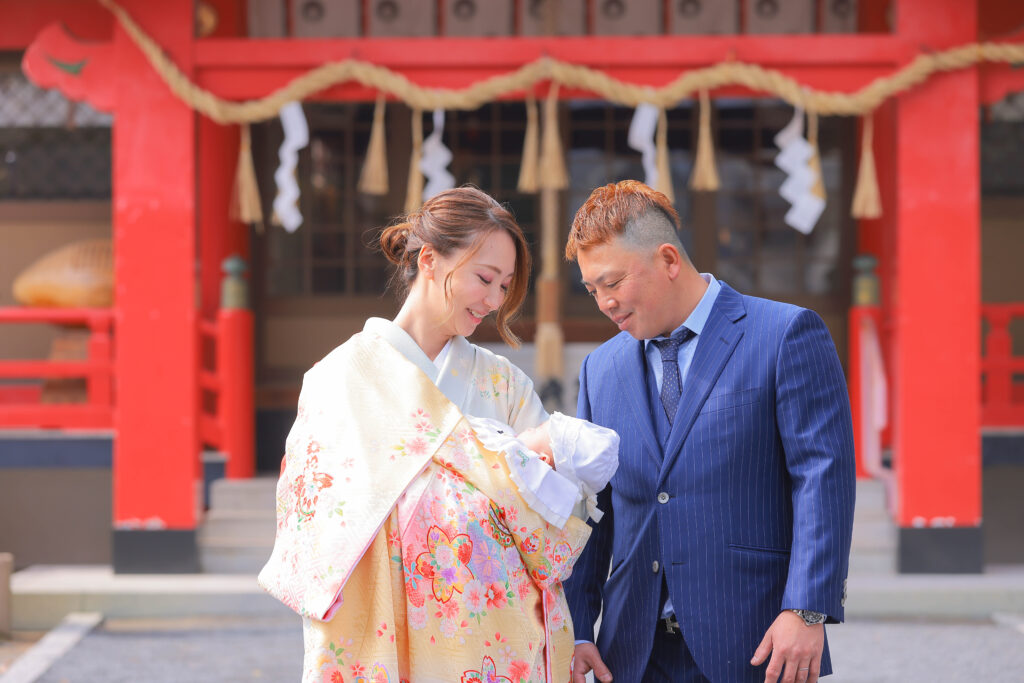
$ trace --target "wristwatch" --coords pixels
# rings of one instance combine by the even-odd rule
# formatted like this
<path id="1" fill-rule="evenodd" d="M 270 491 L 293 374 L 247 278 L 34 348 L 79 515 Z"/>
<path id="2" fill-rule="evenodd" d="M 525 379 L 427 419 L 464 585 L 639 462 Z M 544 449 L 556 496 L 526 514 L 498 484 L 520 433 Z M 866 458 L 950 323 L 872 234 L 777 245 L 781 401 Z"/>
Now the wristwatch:
<path id="1" fill-rule="evenodd" d="M 799 609 L 791 609 L 789 610 L 802 618 L 806 626 L 810 626 L 824 623 L 827 618 L 825 614 L 809 610 Z"/>

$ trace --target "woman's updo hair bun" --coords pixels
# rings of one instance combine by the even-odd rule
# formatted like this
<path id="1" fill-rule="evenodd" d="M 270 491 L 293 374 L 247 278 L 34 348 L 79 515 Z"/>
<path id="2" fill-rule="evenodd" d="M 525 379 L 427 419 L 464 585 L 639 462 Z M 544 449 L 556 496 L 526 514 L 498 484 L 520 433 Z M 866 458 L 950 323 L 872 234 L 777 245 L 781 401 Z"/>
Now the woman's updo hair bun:
<path id="1" fill-rule="evenodd" d="M 402 222 L 385 228 L 381 233 L 379 243 L 380 250 L 390 263 L 396 265 L 402 265 L 407 257 L 406 252 L 411 226 L 409 222 Z"/>
<path id="2" fill-rule="evenodd" d="M 409 213 L 381 231 L 379 239 L 379 250 L 396 268 L 390 284 L 398 286 L 403 300 L 418 275 L 417 260 L 420 249 L 427 244 L 443 257 L 464 249 L 468 251 L 460 260 L 456 268 L 473 255 L 490 232 L 504 231 L 512 238 L 516 253 L 515 271 L 504 300 L 496 313 L 496 325 L 502 340 L 513 346 L 518 346 L 519 340 L 511 331 L 508 325 L 518 312 L 526 296 L 531 265 L 530 252 L 523 232 L 509 211 L 487 194 L 471 185 L 442 191 L 426 201 L 418 211 Z"/>

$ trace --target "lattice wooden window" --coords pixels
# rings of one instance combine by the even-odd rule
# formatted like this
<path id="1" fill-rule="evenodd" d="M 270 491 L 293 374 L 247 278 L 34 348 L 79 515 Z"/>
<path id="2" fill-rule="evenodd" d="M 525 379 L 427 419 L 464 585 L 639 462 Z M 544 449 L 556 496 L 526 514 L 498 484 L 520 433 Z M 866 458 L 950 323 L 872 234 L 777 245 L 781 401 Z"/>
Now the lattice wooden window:
<path id="1" fill-rule="evenodd" d="M 41 90 L 29 81 L 20 71 L 20 53 L 0 53 L 0 200 L 81 199 L 109 199 L 111 195 L 111 116 L 94 110 L 88 104 L 71 102 L 55 90 Z"/>
<path id="2" fill-rule="evenodd" d="M 378 299 L 385 289 L 389 272 L 384 258 L 373 249 L 375 232 L 402 213 L 408 165 L 410 112 L 402 105 L 389 104 L 387 114 L 390 194 L 382 198 L 360 194 L 355 188 L 368 143 L 373 104 L 325 104 L 307 104 L 305 108 L 310 128 L 310 145 L 300 152 L 297 176 L 302 193 L 300 203 L 305 223 L 292 235 L 277 226 L 268 226 L 265 238 L 265 286 L 268 297 L 365 297 Z M 536 240 L 537 198 L 516 192 L 526 115 L 521 103 L 494 103 L 469 112 L 447 111 L 444 141 L 454 154 L 449 168 L 459 184 L 475 184 L 509 207 L 533 244 Z M 272 177 L 281 136 L 280 125 L 272 121 L 254 130 L 265 208 L 269 217 L 275 188 Z M 431 133 L 430 116 L 424 115 L 424 135 Z"/>
<path id="3" fill-rule="evenodd" d="M 827 196 L 827 208 L 811 235 L 805 236 L 785 224 L 783 218 L 790 206 L 777 194 L 786 175 L 774 166 L 774 135 L 792 118 L 792 107 L 773 100 L 715 99 L 713 126 L 717 166 L 722 184 L 717 193 L 691 193 L 687 187 L 696 145 L 696 112 L 687 102 L 668 111 L 670 160 L 677 208 L 683 224 L 682 241 L 699 269 L 711 271 L 744 293 L 797 302 L 819 308 L 834 308 L 833 298 L 847 298 L 852 226 L 844 228 L 849 200 L 849 163 L 853 130 L 849 122 L 836 118 L 821 118 L 819 140 Z M 644 179 L 639 153 L 625 143 L 633 110 L 600 102 L 574 102 L 569 104 L 569 161 L 572 184 L 568 194 L 568 222 L 595 186 L 628 178 Z M 579 283 L 578 268 L 570 267 L 566 310 L 571 314 L 583 315 L 597 307 L 582 302 L 586 292 Z"/>

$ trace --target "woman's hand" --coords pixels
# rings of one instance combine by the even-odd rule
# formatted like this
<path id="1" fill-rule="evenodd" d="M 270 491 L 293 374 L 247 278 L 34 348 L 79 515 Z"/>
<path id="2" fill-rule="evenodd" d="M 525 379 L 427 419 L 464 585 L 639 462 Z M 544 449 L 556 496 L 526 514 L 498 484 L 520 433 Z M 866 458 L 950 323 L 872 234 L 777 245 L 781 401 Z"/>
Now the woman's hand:
<path id="1" fill-rule="evenodd" d="M 546 421 L 539 426 L 525 430 L 516 437 L 528 448 L 538 454 L 545 463 L 554 468 L 554 462 L 551 444 L 551 440 L 548 427 L 550 421 Z"/>

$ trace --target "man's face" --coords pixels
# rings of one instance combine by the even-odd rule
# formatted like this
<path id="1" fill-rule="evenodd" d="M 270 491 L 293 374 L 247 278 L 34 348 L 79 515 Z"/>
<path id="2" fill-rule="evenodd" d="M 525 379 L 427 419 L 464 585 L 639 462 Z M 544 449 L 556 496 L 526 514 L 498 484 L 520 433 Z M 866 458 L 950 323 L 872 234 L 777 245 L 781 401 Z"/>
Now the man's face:
<path id="1" fill-rule="evenodd" d="M 610 242 L 579 250 L 577 257 L 584 286 L 595 299 L 599 309 L 619 327 L 637 339 L 649 339 L 673 331 L 664 327 L 668 324 L 666 317 L 666 294 L 670 280 L 666 266 L 655 251 L 645 253 L 624 244 L 620 238 Z"/>

